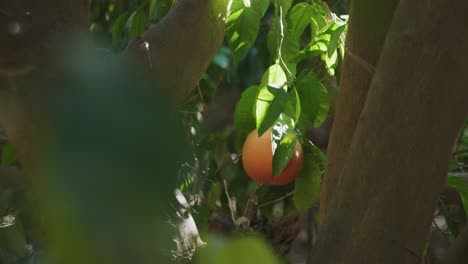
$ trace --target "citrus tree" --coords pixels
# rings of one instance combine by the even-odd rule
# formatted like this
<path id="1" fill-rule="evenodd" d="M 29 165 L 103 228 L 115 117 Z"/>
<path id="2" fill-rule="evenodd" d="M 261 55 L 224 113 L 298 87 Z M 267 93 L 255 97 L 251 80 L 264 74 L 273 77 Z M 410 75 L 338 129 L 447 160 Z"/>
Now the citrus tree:
<path id="1" fill-rule="evenodd" d="M 448 241 L 459 238 L 447 258 L 448 263 L 462 263 L 467 232 L 461 231 L 466 221 L 468 190 L 466 183 L 468 132 L 465 121 L 468 107 L 464 60 L 468 41 L 463 21 L 466 4 L 462 1 L 350 1 L 349 10 L 347 1 L 296 0 L 49 0 L 40 2 L 24 0 L 14 3 L 0 2 L 0 41 L 1 209 L 2 217 L 0 255 L 5 263 L 128 263 L 181 262 L 214 263 L 276 263 L 300 261 L 314 263 L 419 263 L 430 254 L 434 242 L 426 237 L 432 221 L 442 218 L 447 226 L 442 232 Z M 305 250 L 294 255 L 291 250 L 305 231 Z M 449 186 L 441 197 L 442 186 Z"/>

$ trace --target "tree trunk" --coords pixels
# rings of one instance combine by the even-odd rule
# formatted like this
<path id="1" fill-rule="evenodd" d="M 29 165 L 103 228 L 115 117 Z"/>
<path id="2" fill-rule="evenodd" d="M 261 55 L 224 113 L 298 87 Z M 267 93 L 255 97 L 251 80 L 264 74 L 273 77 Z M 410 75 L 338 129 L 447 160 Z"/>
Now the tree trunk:
<path id="1" fill-rule="evenodd" d="M 468 79 L 466 61 L 468 57 L 468 30 L 464 23 L 465 11 L 468 7 L 468 2 L 435 0 L 430 1 L 402 0 L 397 9 L 376 69 L 364 107 L 360 116 L 350 149 L 327 214 L 327 220 L 322 227 L 317 244 L 314 248 L 311 263 L 419 263 L 421 258 L 438 197 L 443 188 L 452 148 L 459 130 L 468 111 L 468 90 L 466 86 Z"/>
<path id="2" fill-rule="evenodd" d="M 346 54 L 343 65 L 339 91 L 336 105 L 337 105 L 330 137 L 329 145 L 327 151 L 327 165 L 322 184 L 320 199 L 320 214 L 322 223 L 325 221 L 326 213 L 347 156 L 358 120 L 366 99 L 368 90 L 386 35 L 387 31 L 392 19 L 398 0 L 383 1 L 363 0 L 351 1 L 350 12 L 350 19 L 348 33 L 346 41 Z"/>

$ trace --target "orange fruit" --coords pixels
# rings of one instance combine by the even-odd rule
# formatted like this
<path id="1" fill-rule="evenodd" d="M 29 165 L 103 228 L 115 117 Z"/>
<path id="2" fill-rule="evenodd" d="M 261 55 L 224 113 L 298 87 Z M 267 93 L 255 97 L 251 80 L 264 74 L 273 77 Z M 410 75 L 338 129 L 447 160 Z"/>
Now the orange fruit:
<path id="1" fill-rule="evenodd" d="M 244 143 L 242 153 L 242 160 L 244 168 L 248 176 L 257 182 L 270 185 L 284 185 L 293 181 L 297 176 L 302 168 L 303 162 L 303 152 L 302 147 L 298 141 L 296 142 L 296 146 L 293 154 L 289 162 L 283 171 L 277 176 L 273 178 L 272 163 L 273 158 L 271 136 L 272 138 L 272 129 L 270 128 L 259 138 L 257 130 L 253 130 L 247 137 Z"/>

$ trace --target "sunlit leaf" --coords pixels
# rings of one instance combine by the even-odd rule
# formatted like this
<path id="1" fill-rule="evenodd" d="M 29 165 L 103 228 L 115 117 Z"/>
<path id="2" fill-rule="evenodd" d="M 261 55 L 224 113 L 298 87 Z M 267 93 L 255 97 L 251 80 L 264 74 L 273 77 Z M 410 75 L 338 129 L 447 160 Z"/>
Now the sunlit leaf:
<path id="1" fill-rule="evenodd" d="M 259 136 L 269 129 L 275 122 L 283 111 L 285 107 L 288 100 L 288 93 L 284 89 L 272 87 L 267 85 L 264 85 L 260 87 L 259 93 L 257 97 L 255 110 L 256 112 L 256 127 L 258 131 Z"/>
<path id="2" fill-rule="evenodd" d="M 290 33 L 290 37 L 296 41 L 298 41 L 306 28 L 310 23 L 310 18 L 313 13 L 313 9 L 311 5 L 307 3 L 302 2 L 297 4 L 293 7 L 289 13 L 288 20 L 288 30 Z"/>
<path id="3" fill-rule="evenodd" d="M 334 52 L 335 52 L 337 48 L 340 43 L 341 39 L 341 37 L 346 28 L 346 24 L 342 23 L 336 23 L 331 34 L 328 49 L 328 56 L 331 57 L 333 53 Z"/>
<path id="4" fill-rule="evenodd" d="M 260 21 L 261 17 L 258 12 L 251 7 L 245 7 L 233 13 L 228 17 L 227 22 L 226 34 L 230 48 L 231 48 L 233 55 L 234 62 L 237 64 L 240 60 L 245 54 L 252 46 L 255 42 L 260 28 Z"/>
<path id="5" fill-rule="evenodd" d="M 339 51 L 335 50 L 330 58 L 327 54 L 322 54 L 321 57 L 322 59 L 325 63 L 325 67 L 330 75 L 333 76 L 335 73 L 335 68 L 337 67 L 338 63 L 338 52 Z"/>
<path id="6" fill-rule="evenodd" d="M 263 17 L 268 8 L 270 4 L 270 0 L 251 0 L 252 7 L 258 12 L 261 17 Z"/>
<path id="7" fill-rule="evenodd" d="M 291 118 L 282 113 L 273 127 L 272 131 L 273 157 L 273 171 L 273 177 L 277 176 L 285 169 L 291 158 L 294 152 L 297 140 L 297 138 L 294 132 L 294 122 Z"/>
<path id="8" fill-rule="evenodd" d="M 280 64 L 275 64 L 271 66 L 270 66 L 263 76 L 261 82 L 262 84 L 267 85 L 274 87 L 281 88 L 287 81 L 287 77 L 283 69 Z"/>

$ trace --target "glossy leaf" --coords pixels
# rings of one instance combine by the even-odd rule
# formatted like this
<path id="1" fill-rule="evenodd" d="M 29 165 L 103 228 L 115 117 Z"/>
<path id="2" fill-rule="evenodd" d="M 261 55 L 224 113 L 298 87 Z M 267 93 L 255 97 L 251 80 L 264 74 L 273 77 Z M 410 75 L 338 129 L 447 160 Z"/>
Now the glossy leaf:
<path id="1" fill-rule="evenodd" d="M 289 13 L 288 20 L 288 30 L 290 33 L 291 38 L 297 41 L 299 40 L 307 26 L 311 23 L 310 18 L 313 14 L 313 9 L 311 5 L 307 3 L 302 2 L 297 4 L 293 7 Z"/>
<path id="2" fill-rule="evenodd" d="M 272 129 L 272 133 L 273 165 L 272 172 L 273 170 L 273 177 L 277 176 L 285 169 L 289 162 L 294 152 L 297 140 L 297 138 L 294 132 L 294 120 L 286 115 L 285 114 L 281 114 Z"/>
<path id="3" fill-rule="evenodd" d="M 278 88 L 281 88 L 287 81 L 287 77 L 283 69 L 280 64 L 275 64 L 271 66 L 270 66 L 263 76 L 261 82 L 262 84 L 267 85 Z"/>
<path id="4" fill-rule="evenodd" d="M 234 63 L 238 64 L 240 60 L 254 44 L 260 29 L 260 17 L 259 13 L 250 7 L 245 7 L 233 13 L 228 17 L 227 22 L 226 34 L 228 42 L 233 54 Z"/>
<path id="5" fill-rule="evenodd" d="M 268 8 L 270 4 L 270 0 L 250 0 L 253 8 L 259 13 L 260 17 L 263 17 Z"/>
<path id="6" fill-rule="evenodd" d="M 260 136 L 272 126 L 276 121 L 285 108 L 286 104 L 288 100 L 288 94 L 284 89 L 280 88 L 276 88 L 266 85 L 260 87 L 258 96 L 256 102 L 256 127 Z"/>
<path id="7" fill-rule="evenodd" d="M 336 22 L 331 33 L 330 40 L 328 48 L 328 56 L 331 57 L 333 53 L 334 52 L 335 52 L 337 48 L 340 43 L 341 39 L 341 37 L 346 28 L 346 24 L 344 23 L 340 23 Z"/>
<path id="8" fill-rule="evenodd" d="M 325 62 L 325 67 L 330 75 L 333 76 L 334 76 L 335 72 L 335 68 L 337 67 L 338 63 L 338 52 L 339 51 L 335 50 L 330 58 L 326 53 L 325 55 L 325 53 L 321 55 L 321 59 Z"/>

